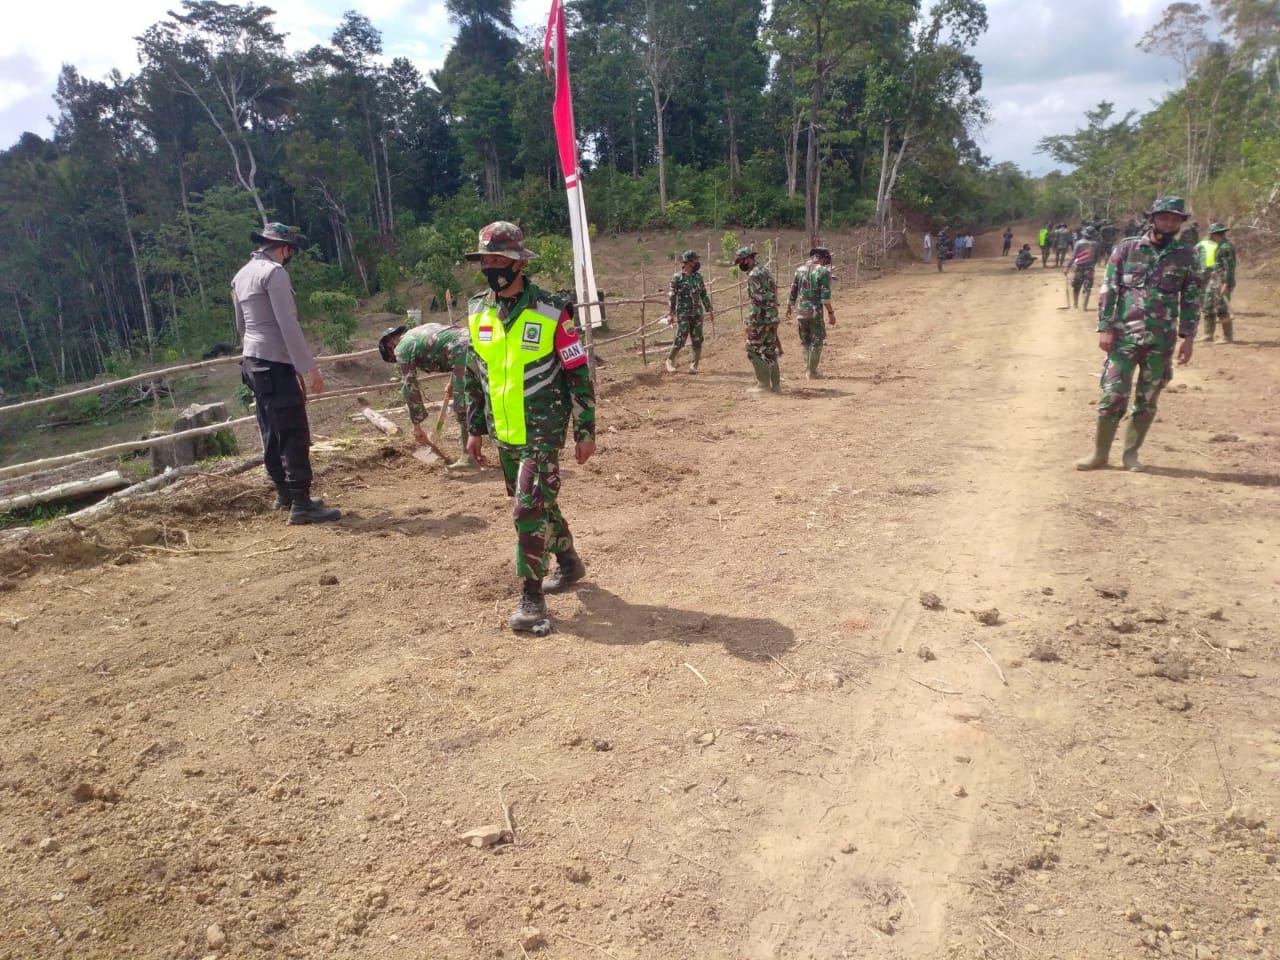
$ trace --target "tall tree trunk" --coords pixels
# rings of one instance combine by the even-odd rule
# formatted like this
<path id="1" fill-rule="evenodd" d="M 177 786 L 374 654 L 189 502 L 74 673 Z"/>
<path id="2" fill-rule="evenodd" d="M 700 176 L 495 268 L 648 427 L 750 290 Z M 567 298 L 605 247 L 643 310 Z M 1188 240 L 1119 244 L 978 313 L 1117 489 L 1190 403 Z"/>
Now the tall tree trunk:
<path id="1" fill-rule="evenodd" d="M 180 159 L 177 165 L 180 184 L 181 201 L 184 212 L 186 224 L 202 310 L 207 310 L 207 300 L 203 280 L 202 267 L 200 261 L 189 204 L 188 192 L 185 180 L 185 163 Z M 175 137 L 175 154 L 181 158 L 180 148 Z"/>
<path id="2" fill-rule="evenodd" d="M 386 198 L 388 235 L 393 236 L 395 231 L 394 212 L 394 206 L 391 174 L 389 166 L 389 157 L 385 132 L 381 138 Z"/>
<path id="3" fill-rule="evenodd" d="M 22 311 L 20 299 L 16 290 L 11 290 L 17 316 L 20 333 L 30 361 L 33 376 L 38 378 L 39 374 L 38 366 L 31 343 L 26 324 Z"/>
<path id="4" fill-rule="evenodd" d="M 660 91 L 656 80 L 651 80 L 651 88 L 655 112 L 657 144 L 657 162 L 659 178 L 659 204 L 660 212 L 665 213 L 667 202 L 666 175 L 664 158 L 665 154 L 664 120 L 665 104 L 660 95 Z"/>
<path id="5" fill-rule="evenodd" d="M 818 208 L 818 126 L 817 118 L 818 106 L 822 101 L 822 84 L 820 80 L 814 80 L 813 95 L 809 110 L 805 173 L 806 179 L 806 231 L 810 245 L 816 245 L 820 220 L 820 212 Z"/>
<path id="6" fill-rule="evenodd" d="M 803 114 L 798 110 L 793 119 L 789 136 L 784 149 L 787 172 L 787 198 L 795 198 L 798 186 L 798 165 L 800 132 L 802 128 Z"/>
<path id="7" fill-rule="evenodd" d="M 888 181 L 888 176 L 891 124 L 887 119 L 883 124 L 882 139 L 882 152 L 879 181 L 876 194 L 875 221 L 878 225 L 883 224 L 886 185 Z"/>
<path id="8" fill-rule="evenodd" d="M 728 162 L 729 190 L 730 196 L 734 196 L 734 188 L 740 173 L 740 161 L 736 128 L 736 112 L 731 103 L 727 109 L 728 143 Z"/>
<path id="9" fill-rule="evenodd" d="M 375 216 L 379 238 L 386 235 L 386 224 L 382 185 L 378 159 L 378 152 L 372 125 L 372 119 L 366 105 L 365 114 L 367 138 L 370 150 L 370 158 L 374 184 L 375 196 Z"/>
<path id="10" fill-rule="evenodd" d="M 131 253 L 135 279 L 143 317 L 147 343 L 147 352 L 149 357 L 153 355 L 155 344 L 155 328 L 151 305 L 147 292 L 140 264 L 138 249 L 132 232 L 122 177 L 117 167 L 116 172 L 119 198 L 125 233 Z"/>

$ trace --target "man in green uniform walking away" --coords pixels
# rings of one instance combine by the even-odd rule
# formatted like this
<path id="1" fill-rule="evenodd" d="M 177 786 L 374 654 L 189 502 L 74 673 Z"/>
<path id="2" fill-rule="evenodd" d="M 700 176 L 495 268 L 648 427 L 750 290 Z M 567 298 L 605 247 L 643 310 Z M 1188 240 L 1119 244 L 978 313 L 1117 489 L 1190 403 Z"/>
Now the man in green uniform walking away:
<path id="1" fill-rule="evenodd" d="M 1179 243 L 1176 236 L 1188 215 L 1181 197 L 1167 196 L 1159 200 L 1148 213 L 1150 228 L 1145 235 L 1121 241 L 1110 254 L 1098 302 L 1098 345 L 1108 355 L 1101 374 L 1102 395 L 1098 405 L 1094 454 L 1075 461 L 1076 469 L 1091 470 L 1107 466 L 1110 449 L 1128 402 L 1135 370 L 1138 381 L 1124 442 L 1123 465 L 1128 470 L 1140 470 L 1138 453 L 1156 416 L 1159 395 L 1172 378 L 1175 346 L 1179 365 L 1191 361 L 1199 315 L 1200 274 L 1194 250 Z"/>
<path id="2" fill-rule="evenodd" d="M 786 317 L 790 321 L 794 310 L 797 320 L 799 337 L 806 359 L 807 379 L 820 379 L 818 369 L 826 334 L 826 323 L 823 316 L 824 309 L 832 327 L 837 323 L 831 301 L 831 254 L 829 249 L 821 246 L 811 248 L 810 259 L 797 269 L 790 289 Z"/>
<path id="3" fill-rule="evenodd" d="M 516 569 L 523 582 L 521 598 L 508 623 L 515 630 L 549 630 L 544 592 L 556 592 L 583 578 L 586 571 L 557 501 L 560 488 L 559 455 L 572 419 L 576 462 L 584 465 L 595 452 L 595 399 L 587 355 L 569 306 L 539 288 L 524 276 L 524 266 L 537 255 L 524 247 L 523 231 L 513 223 L 498 221 L 480 230 L 478 249 L 465 257 L 477 262 L 491 289 L 468 302 L 468 330 L 474 360 L 463 373 L 468 415 L 467 451 L 474 463 L 483 464 L 482 436 L 489 433 L 497 447 L 517 534 Z M 557 570 L 544 582 L 552 553 L 558 560 Z"/>
<path id="4" fill-rule="evenodd" d="M 675 359 L 687 340 L 692 342 L 692 361 L 689 369 L 690 373 L 697 373 L 703 344 L 703 317 L 713 318 L 712 305 L 700 269 L 700 259 L 696 251 L 688 250 L 681 255 L 681 271 L 672 275 L 670 284 L 668 322 L 677 325 L 671 349 L 665 361 L 665 369 L 670 373 L 676 372 Z"/>
<path id="5" fill-rule="evenodd" d="M 1226 236 L 1228 228 L 1220 223 L 1212 223 L 1209 228 L 1209 237 L 1197 243 L 1198 262 L 1201 272 L 1203 317 L 1205 325 L 1205 340 L 1213 342 L 1217 323 L 1221 322 L 1224 339 L 1229 343 L 1233 341 L 1233 321 L 1230 311 L 1230 299 L 1236 285 L 1236 254 L 1233 246 Z"/>
<path id="6" fill-rule="evenodd" d="M 783 353 L 778 336 L 779 319 L 776 283 L 767 266 L 757 261 L 757 253 L 749 246 L 743 246 L 736 251 L 735 262 L 740 271 L 747 273 L 748 312 L 745 321 L 747 354 L 755 372 L 756 382 L 748 391 L 755 393 L 765 391 L 780 392 L 780 369 L 777 358 Z"/>
<path id="7" fill-rule="evenodd" d="M 1099 244 L 1097 240 L 1098 232 L 1094 226 L 1084 226 L 1082 237 L 1075 242 L 1070 262 L 1064 272 L 1064 276 L 1072 272 L 1071 286 L 1073 306 L 1078 306 L 1082 290 L 1084 297 L 1083 309 L 1087 311 L 1094 282 L 1095 269 L 1097 261 Z"/>
<path id="8" fill-rule="evenodd" d="M 449 390 L 459 429 L 461 455 L 457 461 L 450 465 L 450 469 L 462 469 L 471 465 L 466 451 L 467 433 L 466 400 L 463 380 L 469 352 L 467 331 L 461 326 L 450 326 L 434 323 L 425 323 L 410 329 L 403 325 L 386 330 L 379 341 L 379 352 L 384 361 L 397 364 L 402 380 L 402 396 L 407 407 L 416 440 L 422 446 L 429 445 L 429 438 L 423 424 L 429 417 L 419 379 L 419 372 L 436 372 L 452 374 Z"/>

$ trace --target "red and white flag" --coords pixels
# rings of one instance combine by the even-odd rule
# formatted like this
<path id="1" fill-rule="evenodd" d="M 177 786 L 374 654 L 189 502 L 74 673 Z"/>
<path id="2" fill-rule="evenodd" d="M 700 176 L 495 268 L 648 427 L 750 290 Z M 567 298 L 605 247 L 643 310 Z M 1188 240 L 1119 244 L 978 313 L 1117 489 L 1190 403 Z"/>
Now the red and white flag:
<path id="1" fill-rule="evenodd" d="M 592 262 L 586 210 L 581 184 L 567 54 L 564 12 L 561 0 L 552 0 L 545 41 L 544 56 L 547 73 L 555 85 L 553 116 L 560 162 L 566 186 L 574 263 L 575 285 L 583 326 L 590 344 L 590 331 L 603 323 L 599 306 Z"/>

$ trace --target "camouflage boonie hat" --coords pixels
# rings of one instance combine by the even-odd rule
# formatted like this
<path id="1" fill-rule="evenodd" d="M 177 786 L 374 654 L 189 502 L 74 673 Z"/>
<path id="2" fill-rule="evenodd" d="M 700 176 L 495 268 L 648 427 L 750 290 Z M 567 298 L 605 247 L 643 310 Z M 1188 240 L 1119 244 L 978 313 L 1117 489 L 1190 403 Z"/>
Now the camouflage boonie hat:
<path id="1" fill-rule="evenodd" d="M 301 248 L 306 242 L 306 237 L 298 229 L 279 222 L 268 223 L 261 231 L 252 231 L 249 236 L 252 242 L 259 244 L 286 244 Z"/>
<path id="2" fill-rule="evenodd" d="M 408 328 L 406 325 L 400 325 L 396 327 L 387 328 L 380 337 L 379 344 L 379 351 L 380 355 L 384 361 L 390 363 L 395 361 L 395 348 L 388 342 L 393 338 L 404 334 Z"/>
<path id="3" fill-rule="evenodd" d="M 692 250 L 688 250 L 681 254 L 681 262 L 685 263 L 693 261 L 700 261 L 700 256 L 697 251 Z"/>
<path id="4" fill-rule="evenodd" d="M 1223 233 L 1227 232 L 1229 228 L 1221 223 L 1215 222 L 1210 225 L 1207 232 L 1211 235 L 1217 233 Z"/>
<path id="5" fill-rule="evenodd" d="M 811 257 L 815 256 L 828 259 L 831 259 L 831 252 L 828 248 L 821 246 L 815 246 L 808 252 Z"/>
<path id="6" fill-rule="evenodd" d="M 464 254 L 467 260 L 478 260 L 487 255 L 503 256 L 513 260 L 526 261 L 537 257 L 537 254 L 525 248 L 523 230 L 512 222 L 497 221 L 484 226 L 479 233 L 478 250 Z"/>
<path id="7" fill-rule="evenodd" d="M 745 259 L 756 256 L 756 252 L 750 245 L 740 247 L 736 252 L 734 262 L 738 263 Z"/>
<path id="8" fill-rule="evenodd" d="M 1171 195 L 1160 198 L 1146 213 L 1148 217 L 1164 212 L 1179 214 L 1185 221 L 1190 215 L 1186 210 L 1183 198 Z"/>

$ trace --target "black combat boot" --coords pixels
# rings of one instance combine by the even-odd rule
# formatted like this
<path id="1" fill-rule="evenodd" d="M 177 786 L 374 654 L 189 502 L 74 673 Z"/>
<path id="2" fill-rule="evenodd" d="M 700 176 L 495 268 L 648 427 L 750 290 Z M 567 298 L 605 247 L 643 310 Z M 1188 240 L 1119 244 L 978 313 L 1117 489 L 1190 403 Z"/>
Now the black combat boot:
<path id="1" fill-rule="evenodd" d="M 321 500 L 311 500 L 309 487 L 299 487 L 291 490 L 292 500 L 287 523 L 291 525 L 301 525 L 337 521 L 341 515 L 339 510 L 331 508 L 325 508 Z"/>
<path id="2" fill-rule="evenodd" d="M 277 494 L 273 504 L 273 510 L 280 511 L 285 511 L 290 509 L 293 503 L 294 494 L 284 483 L 276 483 Z M 323 505 L 323 500 L 317 497 L 312 503 L 319 505 Z"/>
<path id="3" fill-rule="evenodd" d="M 509 619 L 509 626 L 514 630 L 527 631 L 547 620 L 547 610 L 540 582 L 533 580 L 525 580 L 518 606 Z"/>
<path id="4" fill-rule="evenodd" d="M 574 549 L 568 551 L 557 555 L 557 566 L 554 572 L 547 577 L 543 583 L 543 591 L 549 593 L 555 593 L 563 590 L 582 579 L 586 573 L 586 566 Z"/>

